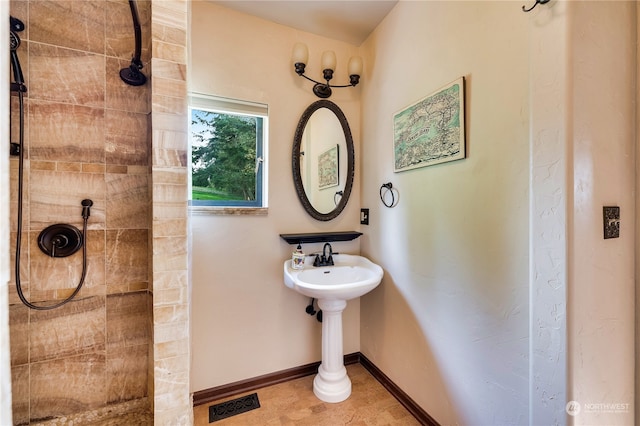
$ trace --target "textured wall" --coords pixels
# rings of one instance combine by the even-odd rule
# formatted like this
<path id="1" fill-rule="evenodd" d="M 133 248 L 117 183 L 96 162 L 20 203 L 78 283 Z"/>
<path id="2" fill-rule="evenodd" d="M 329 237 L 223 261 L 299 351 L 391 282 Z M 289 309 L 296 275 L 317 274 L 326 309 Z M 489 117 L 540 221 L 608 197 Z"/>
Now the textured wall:
<path id="1" fill-rule="evenodd" d="M 568 368 L 570 399 L 581 404 L 581 412 L 572 419 L 574 425 L 612 424 L 621 425 L 635 425 L 633 405 L 634 383 L 634 327 L 636 307 L 634 301 L 634 254 L 636 209 L 634 152 L 636 148 L 635 120 L 636 54 L 636 2 L 582 2 L 569 2 L 567 10 L 571 58 L 568 85 L 570 96 L 567 128 L 571 129 L 568 140 L 571 158 L 569 205 L 571 209 L 570 232 L 570 269 L 568 290 L 569 300 L 567 328 L 569 361 Z M 603 239 L 602 206 L 619 205 L 621 213 L 620 237 L 616 239 Z M 617 404 L 617 409 L 605 408 L 607 404 Z"/>
<path id="2" fill-rule="evenodd" d="M 567 294 L 568 262 L 567 231 L 569 211 L 568 200 L 568 171 L 571 159 L 566 147 L 569 131 L 566 127 L 565 118 L 569 107 L 566 80 L 559 77 L 567 75 L 569 46 L 566 20 L 558 18 L 563 15 L 566 2 L 557 2 L 546 8 L 538 8 L 529 16 L 531 32 L 529 41 L 530 59 L 530 86 L 531 120 L 530 127 L 531 175 L 530 264 L 529 277 L 532 288 L 530 295 L 531 316 L 530 327 L 530 424 L 564 424 L 566 416 L 565 408 L 567 393 Z"/>
<path id="3" fill-rule="evenodd" d="M 17 1 L 11 1 L 11 14 L 26 23 L 19 52 L 26 80 L 25 192 L 21 268 L 21 282 L 30 301 L 49 304 L 68 295 L 78 282 L 81 270 L 81 251 L 68 258 L 52 259 L 41 253 L 35 242 L 39 232 L 52 223 L 67 223 L 82 227 L 80 200 L 93 199 L 88 236 L 88 270 L 85 286 L 74 301 L 61 308 L 45 312 L 29 310 L 18 301 L 12 276 L 10 295 L 10 315 L 14 421 L 21 424 L 35 419 L 90 410 L 110 404 L 147 396 L 148 356 L 150 336 L 149 249 L 150 207 L 149 184 L 149 86 L 133 87 L 123 84 L 118 71 L 129 64 L 135 43 L 128 1 Z M 11 158 L 11 251 L 15 252 L 18 159 Z M 148 61 L 150 1 L 139 1 L 138 6 L 143 26 L 143 61 Z M 17 140 L 17 99 L 12 97 L 12 139 Z"/>
<path id="4" fill-rule="evenodd" d="M 424 2 L 399 2 L 364 44 L 367 81 L 363 86 L 362 206 L 370 208 L 370 222 L 362 247 L 363 253 L 382 265 L 386 272 L 381 286 L 361 299 L 361 351 L 441 424 L 526 424 L 528 420 L 529 287 L 528 282 L 529 165 L 528 86 L 528 16 L 514 2 Z M 398 173 L 393 172 L 393 114 L 461 76 L 466 77 L 466 101 L 467 159 Z M 394 208 L 384 208 L 377 192 L 383 182 L 392 182 L 399 192 L 399 204 Z"/>
<path id="5" fill-rule="evenodd" d="M 635 2 L 552 2 L 527 15 L 507 2 L 400 2 L 364 46 L 378 59 L 373 65 L 381 79 L 363 90 L 363 128 L 370 149 L 364 151 L 363 183 L 391 180 L 403 195 L 399 206 L 391 210 L 372 210 L 372 238 L 362 251 L 381 262 L 387 272 L 384 285 L 362 299 L 362 351 L 437 419 L 445 424 L 633 424 L 633 356 L 634 293 L 633 248 L 635 231 L 634 178 L 634 109 L 636 21 Z M 391 137 L 390 126 L 382 119 L 394 109 L 380 110 L 382 101 L 399 107 L 458 74 L 467 75 L 468 158 L 462 162 L 395 174 L 383 168 Z M 603 205 L 619 205 L 623 213 L 620 239 L 604 240 L 602 234 Z M 581 405 L 583 411 L 572 417 L 565 411 L 569 399 Z M 363 188 L 363 206 L 375 201 L 367 196 L 373 188 Z M 387 90 L 383 83 L 394 79 L 394 90 Z"/>

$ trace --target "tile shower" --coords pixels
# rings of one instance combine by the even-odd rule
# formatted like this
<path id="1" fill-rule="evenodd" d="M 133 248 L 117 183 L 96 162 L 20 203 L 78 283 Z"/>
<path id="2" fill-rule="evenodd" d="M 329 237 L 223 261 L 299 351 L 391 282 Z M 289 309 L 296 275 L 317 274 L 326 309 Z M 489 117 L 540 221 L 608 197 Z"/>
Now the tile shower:
<path id="1" fill-rule="evenodd" d="M 37 420 L 92 410 L 149 396 L 153 387 L 153 368 L 151 270 L 151 85 L 136 87 L 126 85 L 119 79 L 119 70 L 129 65 L 134 46 L 133 28 L 128 2 L 120 0 L 74 1 L 27 1 L 11 0 L 10 13 L 27 24 L 18 51 L 28 90 L 25 97 L 25 188 L 21 267 L 22 284 L 28 298 L 35 302 L 64 298 L 73 290 L 80 277 L 82 257 L 80 252 L 71 257 L 52 259 L 41 253 L 35 241 L 41 229 L 55 223 L 82 224 L 80 201 L 87 197 L 94 201 L 88 228 L 88 272 L 84 288 L 75 300 L 60 308 L 49 311 L 33 311 L 22 305 L 16 294 L 13 273 L 10 285 L 10 333 L 14 424 L 26 424 Z M 137 0 L 142 27 L 142 61 L 148 66 L 150 59 L 151 1 Z M 18 160 L 11 157 L 11 251 L 15 254 Z M 12 139 L 17 135 L 17 100 L 12 96 Z"/>

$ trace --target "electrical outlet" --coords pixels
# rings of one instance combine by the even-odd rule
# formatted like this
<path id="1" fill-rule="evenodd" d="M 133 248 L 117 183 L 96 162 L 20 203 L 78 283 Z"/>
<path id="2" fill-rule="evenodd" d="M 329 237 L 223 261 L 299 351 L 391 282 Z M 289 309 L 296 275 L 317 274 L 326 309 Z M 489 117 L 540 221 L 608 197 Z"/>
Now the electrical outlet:
<path id="1" fill-rule="evenodd" d="M 619 237 L 620 229 L 620 207 L 616 206 L 603 206 L 603 217 L 604 239 L 617 238 Z"/>
<path id="2" fill-rule="evenodd" d="M 360 223 L 364 225 L 368 225 L 369 223 L 369 209 L 367 208 L 362 208 L 361 210 Z"/>

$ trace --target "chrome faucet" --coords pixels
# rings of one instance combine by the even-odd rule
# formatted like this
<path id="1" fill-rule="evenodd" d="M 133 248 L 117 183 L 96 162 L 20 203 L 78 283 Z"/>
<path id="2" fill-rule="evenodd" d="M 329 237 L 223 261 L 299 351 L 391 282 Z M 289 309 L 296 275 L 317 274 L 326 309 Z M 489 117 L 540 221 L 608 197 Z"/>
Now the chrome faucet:
<path id="1" fill-rule="evenodd" d="M 331 245 L 327 242 L 323 247 L 322 255 L 316 254 L 313 266 L 329 266 L 334 265 L 333 259 L 332 257 L 333 253 Z M 329 254 L 327 257 L 327 246 L 329 250 Z"/>

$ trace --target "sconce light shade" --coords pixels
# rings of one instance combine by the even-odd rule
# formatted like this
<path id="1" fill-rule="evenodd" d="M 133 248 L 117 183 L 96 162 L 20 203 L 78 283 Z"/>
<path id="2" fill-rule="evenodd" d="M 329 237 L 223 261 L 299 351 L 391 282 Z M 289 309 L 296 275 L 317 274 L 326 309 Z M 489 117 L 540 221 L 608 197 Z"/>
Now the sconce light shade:
<path id="1" fill-rule="evenodd" d="M 321 58 L 321 66 L 325 83 L 319 82 L 305 75 L 305 70 L 308 59 L 308 49 L 306 45 L 302 43 L 296 43 L 293 48 L 292 59 L 296 73 L 300 76 L 314 83 L 313 91 L 319 98 L 329 98 L 332 93 L 332 88 L 340 88 L 356 86 L 359 82 L 363 67 L 362 57 L 357 56 L 350 58 L 348 65 L 348 69 L 350 80 L 350 84 L 344 85 L 330 85 L 329 81 L 333 78 L 333 74 L 337 63 L 335 51 L 324 51 Z"/>
<path id="2" fill-rule="evenodd" d="M 336 56 L 334 51 L 326 51 L 322 53 L 321 62 L 322 70 L 335 70 L 337 61 Z"/>
<path id="3" fill-rule="evenodd" d="M 308 60 L 308 50 L 307 46 L 303 43 L 296 43 L 294 46 L 293 50 L 292 59 L 294 63 L 299 63 L 306 64 Z"/>
<path id="4" fill-rule="evenodd" d="M 361 75 L 363 69 L 363 65 L 362 58 L 358 56 L 355 56 L 350 58 L 348 65 L 348 72 L 350 76 L 353 75 Z"/>
<path id="5" fill-rule="evenodd" d="M 362 58 L 358 56 L 355 56 L 349 59 L 348 70 L 350 78 L 350 84 L 355 87 L 359 82 L 360 75 L 362 74 L 363 66 Z"/>

